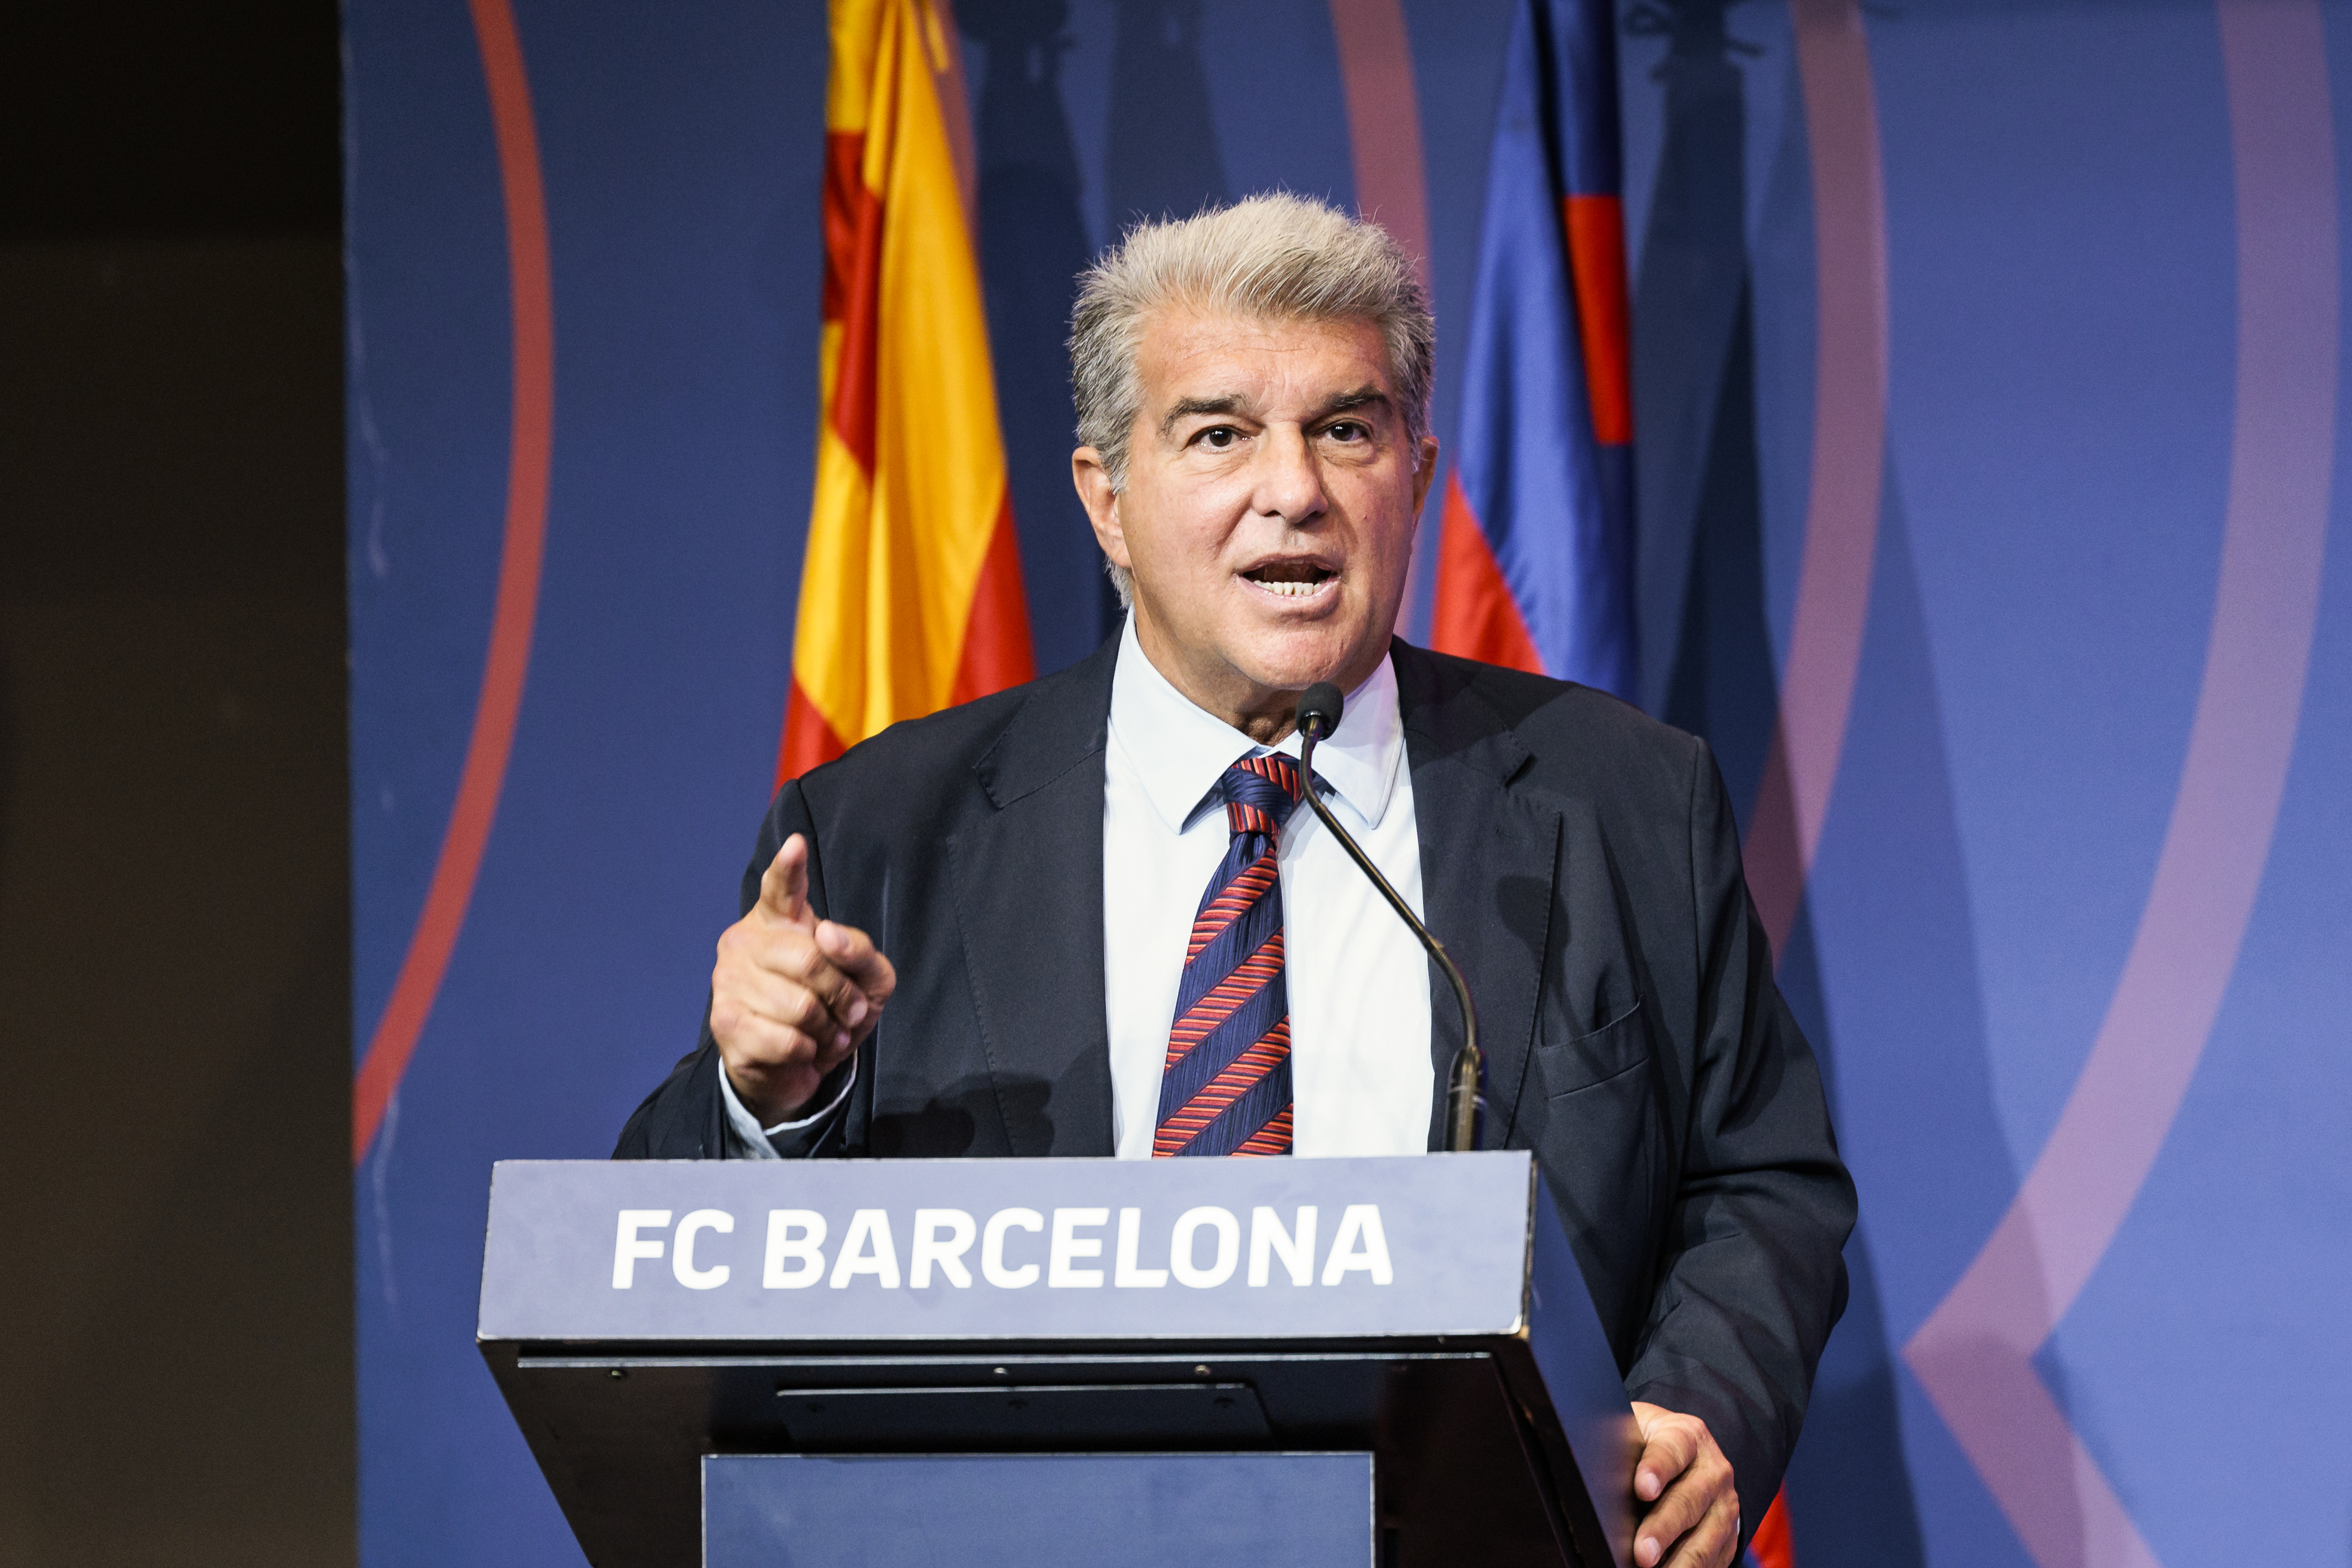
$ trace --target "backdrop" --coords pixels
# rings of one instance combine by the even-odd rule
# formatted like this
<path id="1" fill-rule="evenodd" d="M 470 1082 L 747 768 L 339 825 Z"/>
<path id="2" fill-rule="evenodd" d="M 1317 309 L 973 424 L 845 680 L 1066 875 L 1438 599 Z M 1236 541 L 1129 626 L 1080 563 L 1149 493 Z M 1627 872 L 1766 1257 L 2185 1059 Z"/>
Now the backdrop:
<path id="1" fill-rule="evenodd" d="M 2289 0 L 1640 0 L 1621 13 L 1635 326 L 1644 703 L 1714 742 L 1750 822 L 1750 864 L 1798 1012 L 1830 1067 L 1839 1128 L 1863 1194 L 1851 1309 L 1832 1344 L 1789 1486 L 1798 1554 L 1807 1566 L 2352 1563 L 2352 599 L 2340 562 L 2341 130 L 2352 92 L 2352 6 Z M 694 1041 L 711 953 L 769 791 L 782 709 L 814 434 L 824 20 L 817 0 L 640 6 L 610 0 L 348 0 L 346 16 L 352 753 L 363 1557 L 370 1567 L 577 1563 L 579 1557 L 470 1342 L 488 1173 L 495 1158 L 602 1156 L 629 1109 Z M 1451 438 L 1455 371 L 1508 11 L 1492 0 L 963 0 L 988 300 L 1040 669 L 1072 661 L 1106 632 L 1100 574 L 1067 486 L 1063 322 L 1071 273 L 1130 216 L 1279 185 L 1373 209 L 1427 254 L 1441 316 L 1440 437 Z"/>

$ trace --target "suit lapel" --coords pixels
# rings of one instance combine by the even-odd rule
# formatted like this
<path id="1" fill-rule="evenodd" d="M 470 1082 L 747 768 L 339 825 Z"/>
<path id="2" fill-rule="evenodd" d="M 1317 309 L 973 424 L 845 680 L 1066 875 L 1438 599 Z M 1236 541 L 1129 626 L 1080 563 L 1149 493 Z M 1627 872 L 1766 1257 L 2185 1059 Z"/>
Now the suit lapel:
<path id="1" fill-rule="evenodd" d="M 1103 884 L 1104 752 L 1116 638 L 1078 666 L 1039 683 L 974 769 L 985 802 L 948 842 L 957 911 L 982 1040 L 1011 1153 L 1020 1156 L 1112 1154 L 1111 1089 L 1105 993 Z"/>
<path id="2" fill-rule="evenodd" d="M 1486 1063 L 1486 1145 L 1498 1148 L 1514 1121 L 1530 1055 L 1559 868 L 1561 824 L 1558 810 L 1513 793 L 1508 783 L 1531 758 L 1507 724 L 1475 689 L 1473 671 L 1399 642 L 1392 645 L 1423 866 L 1424 920 L 1463 973 L 1477 1009 Z M 1444 1089 L 1463 1035 L 1449 985 L 1432 964 L 1432 1053 L 1436 1073 L 1429 1147 L 1442 1148 Z"/>

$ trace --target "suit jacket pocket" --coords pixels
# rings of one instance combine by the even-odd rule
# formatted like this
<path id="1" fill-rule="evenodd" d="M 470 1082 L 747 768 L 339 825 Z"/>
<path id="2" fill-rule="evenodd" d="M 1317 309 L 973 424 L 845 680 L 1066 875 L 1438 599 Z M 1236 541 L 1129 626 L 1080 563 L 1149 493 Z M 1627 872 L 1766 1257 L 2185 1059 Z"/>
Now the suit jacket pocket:
<path id="1" fill-rule="evenodd" d="M 1576 1247 L 1577 1257 L 1622 1370 L 1631 1365 L 1650 1306 L 1670 1179 L 1650 1056 L 1645 1054 L 1615 1073 L 1549 1096 L 1528 1134 Z M 1639 1015 L 1630 1015 L 1601 1031 L 1547 1048 L 1546 1077 L 1591 1070 L 1570 1054 L 1578 1047 L 1624 1048 L 1623 1040 L 1640 1041 Z"/>
<path id="2" fill-rule="evenodd" d="M 1539 1043 L 1535 1051 L 1547 1095 L 1555 1100 L 1621 1075 L 1647 1061 L 1651 1054 L 1643 1002 L 1637 999 L 1623 1014 L 1596 1030 L 1563 1041 Z"/>

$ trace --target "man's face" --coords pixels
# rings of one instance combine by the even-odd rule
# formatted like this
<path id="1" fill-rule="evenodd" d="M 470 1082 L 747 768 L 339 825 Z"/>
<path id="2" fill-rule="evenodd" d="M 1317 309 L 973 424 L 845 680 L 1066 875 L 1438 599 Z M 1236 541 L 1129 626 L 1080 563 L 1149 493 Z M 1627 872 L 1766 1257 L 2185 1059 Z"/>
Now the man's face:
<path id="1" fill-rule="evenodd" d="M 1404 590 L 1416 519 L 1433 468 L 1434 439 L 1410 447 L 1378 326 L 1367 321 L 1285 321 L 1170 310 L 1148 321 L 1137 361 L 1144 396 L 1131 437 L 1127 489 L 1115 495 L 1092 447 L 1074 455 L 1074 474 L 1106 555 L 1132 573 L 1137 636 L 1154 665 L 1195 702 L 1262 740 L 1286 732 L 1297 692 L 1320 679 L 1351 690 L 1384 657 Z"/>

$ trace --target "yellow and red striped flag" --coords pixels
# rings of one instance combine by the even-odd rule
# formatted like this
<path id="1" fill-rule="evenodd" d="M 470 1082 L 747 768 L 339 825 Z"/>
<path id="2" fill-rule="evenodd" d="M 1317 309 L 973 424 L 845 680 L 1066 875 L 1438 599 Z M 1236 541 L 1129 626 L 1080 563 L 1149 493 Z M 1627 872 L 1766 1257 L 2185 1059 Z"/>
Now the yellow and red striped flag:
<path id="1" fill-rule="evenodd" d="M 961 114 L 951 19 L 939 0 L 834 0 L 824 219 L 826 253 L 816 479 L 801 587 L 778 781 L 799 775 L 890 724 L 1027 680 L 1034 666 L 973 239 L 959 173 L 950 111 Z"/>

